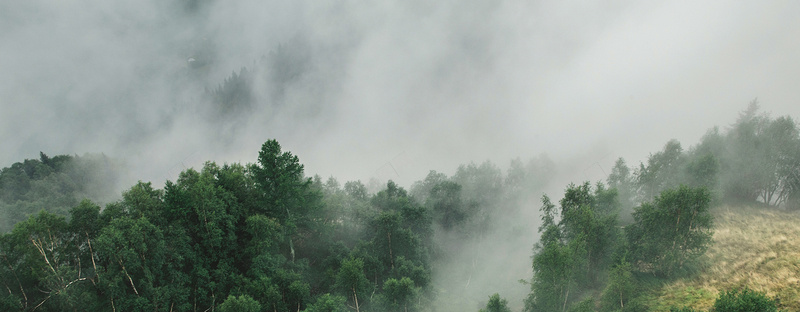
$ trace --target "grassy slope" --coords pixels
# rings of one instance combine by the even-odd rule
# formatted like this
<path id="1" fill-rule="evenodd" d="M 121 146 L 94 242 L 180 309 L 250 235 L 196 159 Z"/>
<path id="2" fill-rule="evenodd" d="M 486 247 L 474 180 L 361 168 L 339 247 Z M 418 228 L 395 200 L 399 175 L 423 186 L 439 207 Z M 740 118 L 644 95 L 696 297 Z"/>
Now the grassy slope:
<path id="1" fill-rule="evenodd" d="M 653 306 L 654 311 L 669 311 L 670 306 L 690 306 L 696 309 L 708 310 L 712 305 L 720 290 L 734 289 L 745 285 L 755 290 L 765 292 L 771 297 L 778 296 L 781 307 L 790 311 L 800 311 L 800 214 L 780 211 L 770 208 L 729 207 L 722 206 L 714 209 L 715 223 L 714 243 L 709 249 L 707 255 L 707 264 L 699 274 L 691 278 L 681 279 L 667 284 L 653 294 L 653 301 L 659 303 Z"/>

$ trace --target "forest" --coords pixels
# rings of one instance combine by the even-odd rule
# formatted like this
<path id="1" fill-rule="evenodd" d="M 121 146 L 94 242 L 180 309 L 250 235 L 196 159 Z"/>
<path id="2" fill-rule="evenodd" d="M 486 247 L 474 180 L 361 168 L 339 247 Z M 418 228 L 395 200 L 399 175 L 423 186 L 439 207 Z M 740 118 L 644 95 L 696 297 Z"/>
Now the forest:
<path id="1" fill-rule="evenodd" d="M 547 157 L 512 161 L 505 172 L 492 162 L 461 164 L 452 176 L 433 171 L 406 190 L 390 180 L 374 193 L 360 180 L 343 182 L 307 175 L 298 155 L 283 149 L 277 140 L 268 140 L 259 148 L 255 163 L 206 163 L 200 168 L 188 168 L 159 188 L 141 180 L 114 200 L 107 194 L 120 164 L 104 155 L 48 156 L 42 151 L 37 159 L 27 159 L 0 170 L 0 262 L 0 311 L 457 311 L 456 302 L 468 303 L 473 311 L 650 311 L 647 290 L 662 282 L 697 274 L 705 266 L 703 255 L 713 242 L 713 210 L 720 205 L 746 205 L 791 211 L 800 209 L 800 135 L 797 124 L 790 116 L 772 117 L 762 112 L 754 100 L 729 127 L 710 129 L 697 144 L 685 149 L 673 139 L 635 167 L 619 158 L 605 181 L 577 181 L 564 187 L 563 195 L 541 193 L 557 169 Z M 525 234 L 525 227 L 539 227 L 527 259 L 531 275 L 496 277 L 518 280 L 529 292 L 523 302 L 508 302 L 499 289 L 486 291 L 481 298 L 463 298 L 454 290 L 433 282 L 433 277 L 444 272 L 461 286 L 490 261 L 477 249 L 468 264 L 452 261 L 459 251 L 472 249 L 503 232 L 508 238 Z M 784 303 L 746 287 L 721 293 L 713 311 L 777 311 Z M 534 210 L 539 219 L 519 219 L 521 210 Z M 695 311 L 688 307 L 674 306 L 673 311 Z"/>

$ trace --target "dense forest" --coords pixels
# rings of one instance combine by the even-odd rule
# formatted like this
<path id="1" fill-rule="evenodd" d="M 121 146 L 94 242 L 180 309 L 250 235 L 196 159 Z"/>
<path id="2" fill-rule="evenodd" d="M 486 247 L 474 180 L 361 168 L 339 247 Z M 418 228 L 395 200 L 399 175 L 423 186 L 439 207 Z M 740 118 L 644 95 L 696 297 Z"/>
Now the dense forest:
<path id="1" fill-rule="evenodd" d="M 800 209 L 800 136 L 796 122 L 789 116 L 774 118 L 762 113 L 754 100 L 730 127 L 710 129 L 700 141 L 686 150 L 674 139 L 634 168 L 619 158 L 605 182 L 568 184 L 557 202 L 541 192 L 557 170 L 546 157 L 512 161 L 506 172 L 489 162 L 461 165 L 452 176 L 433 171 L 406 190 L 391 181 L 374 194 L 361 182 L 307 176 L 299 157 L 283 149 L 275 139 L 263 143 L 255 163 L 206 164 L 201 168 L 184 170 L 175 181 L 166 181 L 162 189 L 149 182 L 139 182 L 123 192 L 120 199 L 107 202 L 117 164 L 104 156 L 46 156 L 17 163 L 0 171 L 0 214 L 2 218 L 0 242 L 1 311 L 448 311 L 441 301 L 471 300 L 475 310 L 496 311 L 648 311 L 648 302 L 642 296 L 652 284 L 697 273 L 703 266 L 702 256 L 712 241 L 712 209 L 722 203 L 757 205 L 767 209 Z M 539 226 L 530 264 L 532 276 L 513 276 L 531 288 L 525 302 L 507 302 L 496 290 L 485 293 L 483 298 L 461 298 L 452 290 L 431 282 L 435 274 L 446 271 L 459 284 L 469 285 L 472 275 L 489 261 L 479 250 L 470 255 L 472 263 L 454 263 L 452 256 L 502 232 L 508 238 L 525 233 L 518 228 Z M 734 289 L 720 295 L 716 311 L 739 311 L 730 302 L 748 302 L 772 308 L 780 304 L 758 292 Z M 540 219 L 519 219 L 520 211 L 538 208 Z M 675 306 L 676 312 L 692 310 Z"/>

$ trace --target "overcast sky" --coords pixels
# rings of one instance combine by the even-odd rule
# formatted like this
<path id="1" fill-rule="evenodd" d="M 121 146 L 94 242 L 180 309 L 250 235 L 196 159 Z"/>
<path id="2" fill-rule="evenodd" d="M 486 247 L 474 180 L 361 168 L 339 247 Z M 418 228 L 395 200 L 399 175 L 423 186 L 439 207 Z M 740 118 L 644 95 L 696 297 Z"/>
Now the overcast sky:
<path id="1" fill-rule="evenodd" d="M 261 144 L 273 137 L 304 162 L 308 174 L 332 175 L 344 180 L 394 179 L 406 187 L 432 169 L 451 174 L 458 164 L 491 160 L 504 168 L 512 157 L 530 158 L 545 152 L 558 162 L 572 164 L 565 180 L 601 179 L 618 156 L 635 165 L 674 137 L 687 147 L 697 142 L 709 127 L 730 125 L 751 100 L 758 97 L 764 112 L 800 117 L 800 18 L 800 3 L 796 1 L 536 1 L 210 1 L 191 10 L 180 1 L 34 1 L 0 1 L 0 163 L 3 167 L 44 152 L 52 155 L 98 152 L 127 160 L 135 169 L 134 178 L 160 183 L 175 178 L 180 170 L 210 160 L 221 162 L 254 162 Z M 204 88 L 220 83 L 234 71 L 250 66 L 278 46 L 301 41 L 313 59 L 301 78 L 287 87 L 283 110 L 259 108 L 240 121 L 237 131 L 223 132 L 197 116 Z M 213 62 L 200 72 L 192 71 L 187 61 L 201 48 L 211 52 Z"/>

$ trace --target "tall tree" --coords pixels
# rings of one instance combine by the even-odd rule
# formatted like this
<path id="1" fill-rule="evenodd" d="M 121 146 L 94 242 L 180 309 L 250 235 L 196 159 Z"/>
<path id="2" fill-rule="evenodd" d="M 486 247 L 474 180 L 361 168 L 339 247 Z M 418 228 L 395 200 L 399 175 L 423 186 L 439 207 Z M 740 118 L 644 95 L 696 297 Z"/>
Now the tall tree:
<path id="1" fill-rule="evenodd" d="M 280 144 L 275 140 L 269 140 L 263 144 L 258 156 L 258 164 L 251 165 L 250 169 L 253 173 L 255 180 L 261 191 L 263 205 L 260 212 L 277 219 L 286 231 L 290 259 L 294 260 L 296 256 L 294 240 L 298 234 L 298 230 L 302 231 L 311 228 L 310 222 L 314 219 L 318 203 L 312 201 L 313 196 L 310 194 L 311 178 L 304 178 L 303 167 L 298 158 L 289 152 L 282 152 Z"/>

